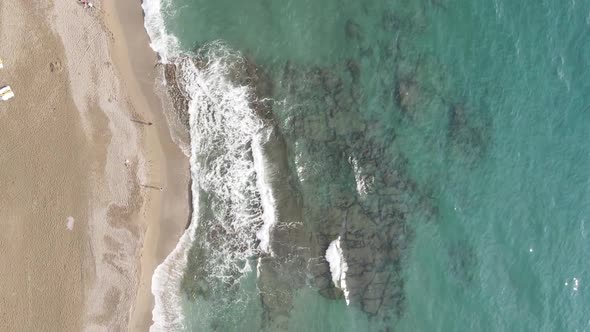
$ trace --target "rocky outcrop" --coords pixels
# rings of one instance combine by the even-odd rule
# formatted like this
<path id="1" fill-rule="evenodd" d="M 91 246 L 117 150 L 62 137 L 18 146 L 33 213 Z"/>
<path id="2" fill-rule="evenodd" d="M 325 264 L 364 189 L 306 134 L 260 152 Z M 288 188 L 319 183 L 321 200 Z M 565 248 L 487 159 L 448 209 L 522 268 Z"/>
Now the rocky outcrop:
<path id="1" fill-rule="evenodd" d="M 481 126 L 477 126 L 469 117 L 465 108 L 465 105 L 461 103 L 454 103 L 449 108 L 449 123 L 448 136 L 451 142 L 456 145 L 465 157 L 472 162 L 481 159 L 486 152 L 489 139 L 486 135 L 486 130 Z"/>
<path id="2" fill-rule="evenodd" d="M 469 286 L 475 278 L 475 272 L 478 262 L 474 247 L 464 240 L 462 241 L 457 241 L 450 244 L 448 249 L 449 267 L 452 274 L 459 283 L 463 286 Z"/>
<path id="3" fill-rule="evenodd" d="M 307 260 L 310 256 L 310 240 L 311 234 L 305 226 L 302 215 L 303 208 L 294 183 L 294 173 L 289 164 L 286 144 L 273 116 L 272 109 L 273 103 L 272 99 L 273 87 L 270 77 L 249 58 L 241 57 L 228 66 L 228 79 L 237 86 L 249 86 L 250 107 L 257 117 L 263 121 L 264 126 L 259 133 L 258 142 L 249 144 L 260 144 L 259 151 L 262 155 L 260 167 L 266 171 L 255 176 L 265 176 L 264 182 L 277 202 L 274 207 L 276 223 L 268 226 L 268 248 L 259 248 L 254 259 L 257 265 L 257 283 L 264 312 L 263 318 L 264 328 L 272 331 L 285 329 L 292 303 L 294 292 L 305 285 Z M 213 216 L 207 216 L 208 210 L 203 208 L 201 225 L 197 229 L 196 238 L 204 240 L 196 243 L 191 250 L 187 276 L 183 281 L 183 289 L 194 297 L 211 298 L 214 291 L 226 287 L 225 293 L 233 287 L 233 281 L 240 277 L 240 271 L 236 270 L 230 275 L 225 274 L 224 285 L 219 286 L 219 280 L 211 280 L 210 272 L 204 263 L 209 260 L 209 251 L 211 247 L 221 246 L 232 235 L 227 228 L 207 221 L 214 220 Z M 188 126 L 188 105 L 190 98 L 185 91 L 183 79 L 177 75 L 183 62 L 179 60 L 177 65 L 166 66 L 166 76 L 169 90 L 181 119 L 185 118 Z M 190 60 L 199 70 L 207 71 L 208 62 L 198 56 Z M 205 191 L 198 195 L 205 201 L 214 201 Z M 229 252 L 240 252 L 248 248 L 228 247 Z M 251 224 L 252 230 L 261 229 L 261 225 Z M 309 134 L 318 136 L 322 134 L 319 129 Z M 252 206 L 252 210 L 262 210 L 262 206 Z"/>
<path id="4" fill-rule="evenodd" d="M 361 86 L 364 77 L 360 60 L 352 58 L 331 66 L 308 68 L 289 62 L 285 65 L 280 86 L 274 87 L 271 79 L 260 66 L 245 58 L 229 73 L 233 82 L 251 87 L 250 107 L 265 124 L 266 139 L 261 142 L 261 150 L 269 167 L 266 182 L 275 197 L 275 222 L 268 230 L 268 249 L 260 250 L 257 257 L 258 288 L 264 312 L 264 327 L 269 330 L 285 330 L 296 291 L 307 284 L 314 285 L 322 296 L 356 306 L 369 315 L 387 319 L 394 313 L 401 316 L 405 305 L 402 265 L 413 234 L 409 221 L 416 209 L 427 210 L 435 219 L 436 209 L 409 176 L 405 156 L 396 147 L 396 133 L 390 124 L 377 121 L 364 109 L 368 103 Z M 400 61 L 391 69 L 396 79 L 383 94 L 393 108 L 412 118 L 433 102 L 445 104 L 437 84 L 424 79 L 419 59 L 415 61 Z M 167 69 L 166 77 L 177 108 L 186 110 L 188 102 L 184 92 L 174 69 Z M 451 110 L 449 137 L 472 136 L 460 112 Z M 337 240 L 344 273 L 335 278 L 326 254 L 330 244 Z M 349 41 L 362 43 L 362 28 L 350 20 L 343 29 Z M 200 230 L 210 242 L 219 242 L 231 235 L 212 227 Z M 273 114 L 273 98 L 288 98 L 293 108 L 283 114 Z M 207 296 L 210 287 L 205 284 L 196 284 L 196 292 Z M 458 266 L 471 263 L 459 254 Z M 206 250 L 196 250 L 193 254 L 206 256 Z M 366 54 L 367 47 L 360 47 L 359 52 Z M 197 67 L 206 65 L 195 58 Z"/>
<path id="5" fill-rule="evenodd" d="M 310 256 L 310 232 L 305 226 L 302 214 L 303 210 L 296 189 L 292 184 L 292 173 L 289 166 L 285 141 L 276 127 L 272 126 L 267 129 L 271 132 L 267 140 L 263 141 L 261 152 L 268 163 L 267 167 L 273 171 L 266 174 L 266 182 L 272 192 L 276 202 L 275 211 L 276 224 L 272 225 L 269 230 L 269 250 L 258 259 L 258 286 L 264 311 L 264 327 L 270 331 L 285 330 L 295 291 L 305 285 L 307 260 Z"/>
<path id="6" fill-rule="evenodd" d="M 164 75 L 165 77 L 167 90 L 173 104 L 175 113 L 188 130 L 189 128 L 189 115 L 188 110 L 190 98 L 186 90 L 184 81 L 178 77 L 179 69 L 176 64 L 172 63 L 164 64 Z"/>
<path id="7" fill-rule="evenodd" d="M 318 288 L 319 293 L 328 298 L 344 300 L 371 315 L 389 316 L 391 312 L 402 313 L 404 300 L 401 267 L 402 257 L 412 233 L 406 223 L 415 189 L 405 174 L 404 156 L 387 153 L 386 145 L 392 142 L 375 139 L 369 130 L 383 129 L 361 117 L 359 109 L 362 99 L 358 86 L 362 74 L 358 65 L 352 60 L 343 64 L 338 70 L 318 68 L 309 72 L 301 71 L 290 63 L 285 67 L 285 75 L 290 75 L 289 85 L 298 100 L 323 100 L 324 102 L 306 106 L 305 111 L 288 120 L 289 126 L 278 129 L 269 106 L 263 105 L 261 116 L 268 120 L 271 133 L 262 145 L 262 152 L 273 170 L 266 181 L 276 196 L 276 224 L 271 227 L 269 251 L 258 258 L 258 285 L 264 310 L 265 328 L 272 330 L 286 329 L 295 290 L 305 285 L 307 279 Z M 344 281 L 346 289 L 334 283 L 326 255 L 330 243 L 340 236 L 342 257 L 348 266 Z M 301 182 L 295 171 L 297 166 L 287 153 L 292 151 L 294 142 L 306 144 L 304 159 L 314 162 L 317 172 L 307 168 L 304 176 L 311 177 Z M 328 196 L 325 202 L 316 190 L 324 191 Z M 255 91 L 272 91 L 262 86 Z M 255 73 L 259 70 L 247 69 L 245 73 Z M 297 82 L 305 82 L 307 86 L 298 86 Z"/>
<path id="8" fill-rule="evenodd" d="M 271 79 L 252 59 L 244 57 L 241 62 L 231 67 L 230 79 L 238 86 L 248 86 L 252 89 L 251 98 L 251 108 L 257 112 L 258 116 L 268 120 L 272 118 L 272 98 L 273 84 Z M 184 125 L 189 129 L 189 115 L 188 110 L 190 99 L 190 94 L 186 89 L 187 82 L 180 75 L 184 61 L 189 60 L 199 69 L 206 69 L 207 63 L 203 57 L 197 55 L 191 58 L 187 56 L 175 59 L 170 63 L 163 65 L 164 69 L 164 75 L 169 96 L 171 97 L 176 114 Z"/>
<path id="9" fill-rule="evenodd" d="M 312 284 L 318 288 L 320 294 L 328 298 L 344 300 L 352 306 L 357 306 L 368 314 L 388 318 L 392 312 L 401 314 L 404 306 L 403 280 L 400 275 L 404 253 L 413 234 L 406 220 L 419 200 L 414 198 L 420 194 L 405 172 L 405 157 L 391 148 L 396 136 L 381 124 L 364 118 L 361 108 L 364 102 L 359 86 L 362 76 L 361 67 L 352 59 L 340 65 L 330 68 L 319 68 L 309 71 L 302 71 L 291 63 L 286 65 L 284 73 L 288 78 L 290 92 L 299 100 L 323 100 L 323 103 L 307 105 L 286 121 L 290 125 L 285 128 L 287 141 L 302 147 L 303 160 L 312 160 L 313 164 L 300 179 L 299 187 L 303 195 L 304 220 L 312 229 L 311 258 L 308 263 Z M 326 259 L 326 253 L 331 243 L 338 239 L 346 271 L 342 276 L 342 282 L 334 282 L 330 264 Z M 293 82 L 305 82 L 305 86 L 298 86 Z"/>

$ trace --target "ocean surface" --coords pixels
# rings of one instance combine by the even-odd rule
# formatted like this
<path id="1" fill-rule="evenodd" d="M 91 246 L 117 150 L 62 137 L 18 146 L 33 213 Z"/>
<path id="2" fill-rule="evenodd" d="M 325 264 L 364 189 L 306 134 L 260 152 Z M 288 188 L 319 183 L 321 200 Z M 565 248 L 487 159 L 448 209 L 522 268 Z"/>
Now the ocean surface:
<path id="1" fill-rule="evenodd" d="M 162 61 L 176 67 L 177 83 L 183 86 L 190 116 L 192 189 L 194 214 L 190 226 L 173 254 L 156 271 L 153 289 L 156 299 L 153 330 L 176 331 L 590 331 L 590 263 L 590 242 L 586 228 L 590 214 L 590 68 L 590 2 L 575 0 L 293 0 L 275 1 L 145 0 L 146 28 Z"/>

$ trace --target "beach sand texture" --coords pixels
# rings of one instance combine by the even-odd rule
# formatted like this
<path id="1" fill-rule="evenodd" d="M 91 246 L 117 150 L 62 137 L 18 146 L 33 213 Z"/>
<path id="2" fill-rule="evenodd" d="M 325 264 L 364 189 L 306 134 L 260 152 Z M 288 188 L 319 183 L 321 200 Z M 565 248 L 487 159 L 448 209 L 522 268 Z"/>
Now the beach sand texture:
<path id="1" fill-rule="evenodd" d="M 149 326 L 151 298 L 148 291 L 153 269 L 173 247 L 188 218 L 186 159 L 172 142 L 160 109 L 159 100 L 152 96 L 145 98 L 154 80 L 153 68 L 139 72 L 125 60 L 129 52 L 124 44 L 123 28 L 112 28 L 114 18 L 103 19 L 106 4 L 98 3 L 96 12 L 85 10 L 73 0 L 38 2 L 16 0 L 0 2 L 0 55 L 6 67 L 0 71 L 0 85 L 10 84 L 17 96 L 11 101 L 0 103 L 0 189 L 0 263 L 4 268 L 0 269 L 0 331 L 126 331 L 132 315 L 137 328 Z M 153 54 L 147 53 L 142 64 L 152 62 Z M 137 121 L 155 122 L 153 126 L 143 125 Z M 144 186 L 164 187 L 163 192 Z M 138 289 L 143 289 L 143 296 L 137 296 Z"/>
<path id="2" fill-rule="evenodd" d="M 0 51 L 5 67 L 0 73 L 0 85 L 10 83 L 17 96 L 11 101 L 0 104 L 0 226 L 0 263 L 3 267 L 0 271 L 0 331 L 21 331 L 48 330 L 45 326 L 51 320 L 53 330 L 79 330 L 85 277 L 82 261 L 86 251 L 87 207 L 91 169 L 89 154 L 89 144 L 80 125 L 79 115 L 68 92 L 68 79 L 63 69 L 51 71 L 50 63 L 64 63 L 63 48 L 42 16 L 46 9 L 27 10 L 22 1 L 4 2 L 0 3 Z M 72 232 L 67 229 L 67 219 L 71 215 L 75 221 Z"/>

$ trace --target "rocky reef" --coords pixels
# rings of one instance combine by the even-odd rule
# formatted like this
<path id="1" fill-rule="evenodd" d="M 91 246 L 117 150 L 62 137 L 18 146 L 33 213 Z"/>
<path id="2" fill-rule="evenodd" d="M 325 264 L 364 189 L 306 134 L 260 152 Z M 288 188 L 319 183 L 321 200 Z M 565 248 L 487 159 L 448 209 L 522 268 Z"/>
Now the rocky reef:
<path id="1" fill-rule="evenodd" d="M 452 274 L 458 282 L 464 286 L 470 285 L 473 281 L 475 277 L 475 269 L 478 263 L 477 257 L 474 248 L 467 241 L 463 240 L 461 241 L 457 241 L 449 245 L 448 251 L 450 270 Z"/>
<path id="2" fill-rule="evenodd" d="M 466 106 L 462 103 L 456 103 L 449 106 L 449 123 L 448 136 L 451 142 L 452 142 L 457 146 L 459 151 L 472 163 L 482 158 L 485 154 L 488 147 L 489 137 L 487 137 L 488 131 L 485 126 L 481 126 L 473 122 L 467 113 Z"/>
<path id="3" fill-rule="evenodd" d="M 323 296 L 336 299 L 343 298 L 350 305 L 356 306 L 368 314 L 388 318 L 393 313 L 401 314 L 404 307 L 403 281 L 401 274 L 403 256 L 413 235 L 407 219 L 418 200 L 416 187 L 406 172 L 406 161 L 402 154 L 394 149 L 395 133 L 382 123 L 365 119 L 361 110 L 364 104 L 360 86 L 361 70 L 358 63 L 352 59 L 331 68 L 317 68 L 307 71 L 299 69 L 289 62 L 285 67 L 283 82 L 291 82 L 287 89 L 299 100 L 317 101 L 299 109 L 287 120 L 288 126 L 284 130 L 288 141 L 302 146 L 303 160 L 312 160 L 315 171 L 311 170 L 300 178 L 299 191 L 303 193 L 305 221 L 312 229 L 312 254 L 309 264 L 312 282 Z M 343 283 L 335 285 L 326 253 L 331 242 L 339 240 L 342 259 L 346 269 Z"/>
<path id="4" fill-rule="evenodd" d="M 173 109 L 176 115 L 182 123 L 186 126 L 187 130 L 189 129 L 189 115 L 188 110 L 190 97 L 185 88 L 187 84 L 178 76 L 179 72 L 179 69 L 175 63 L 169 63 L 164 65 L 164 75 L 168 92 L 173 104 Z"/>
<path id="5" fill-rule="evenodd" d="M 274 197 L 274 223 L 268 227 L 268 248 L 259 248 L 250 260 L 257 265 L 257 284 L 263 309 L 264 328 L 268 330 L 286 330 L 290 312 L 298 289 L 312 285 L 323 296 L 358 308 L 371 317 L 386 320 L 401 318 L 406 305 L 402 270 L 414 233 L 414 221 L 419 213 L 429 220 L 437 219 L 437 209 L 432 188 L 424 189 L 412 177 L 408 160 L 397 141 L 399 118 L 405 125 L 419 127 L 434 118 L 447 120 L 448 125 L 434 141 L 477 158 L 484 157 L 489 139 L 466 110 L 465 103 L 450 101 L 461 99 L 451 96 L 449 85 L 435 60 L 414 52 L 403 38 L 377 45 L 366 45 L 362 25 L 348 19 L 342 31 L 350 42 L 358 44 L 358 57 L 351 57 L 339 63 L 319 66 L 287 61 L 271 70 L 246 57 L 241 58 L 239 65 L 232 67 L 229 77 L 236 85 L 250 88 L 250 108 L 264 124 L 258 135 L 264 138 L 259 143 L 265 170 L 264 179 Z M 194 297 L 208 297 L 212 287 L 205 267 L 194 262 L 207 260 L 207 247 L 195 245 L 189 255 L 198 258 L 189 264 L 183 289 Z M 188 107 L 190 99 L 176 65 L 165 65 L 165 73 L 169 91 L 181 120 L 188 126 Z M 468 271 L 477 261 L 469 246 L 461 244 L 449 248 L 450 268 L 460 281 L 469 283 L 472 277 Z M 393 12 L 383 13 L 383 29 L 414 34 L 424 30 L 425 17 L 417 14 L 411 20 Z M 368 80 L 363 61 L 382 56 L 384 76 L 369 78 L 382 81 L 383 90 L 379 96 L 368 96 L 362 85 Z M 206 239 L 209 246 L 215 246 L 231 235 L 225 228 L 199 227 L 197 237 Z M 372 116 L 371 111 L 376 108 L 374 98 L 392 122 L 383 121 L 382 114 Z M 197 68 L 206 69 L 207 63 L 197 57 L 191 60 Z M 337 246 L 338 259 L 332 261 L 328 253 L 330 246 Z M 237 270 L 231 279 L 238 279 L 241 272 Z M 237 245 L 230 250 L 245 250 Z M 442 7 L 440 0 L 431 2 Z M 252 207 L 262 211 L 262 205 Z M 257 224 L 253 228 L 260 229 L 263 225 Z M 202 201 L 210 198 L 204 193 Z"/>

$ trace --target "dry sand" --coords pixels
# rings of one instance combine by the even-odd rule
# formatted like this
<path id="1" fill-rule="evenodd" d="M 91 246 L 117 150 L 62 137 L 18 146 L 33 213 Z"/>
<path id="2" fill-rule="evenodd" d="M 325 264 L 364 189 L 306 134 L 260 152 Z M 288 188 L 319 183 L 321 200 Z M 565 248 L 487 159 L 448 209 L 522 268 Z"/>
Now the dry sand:
<path id="1" fill-rule="evenodd" d="M 27 0 L 0 1 L 0 56 L 7 68 L 0 70 L 0 85 L 10 83 L 17 97 L 0 105 L 0 267 L 0 331 L 145 331 L 151 323 L 151 304 L 150 282 L 153 270 L 173 248 L 188 219 L 188 161 L 172 141 L 158 100 L 153 91 L 155 56 L 148 46 L 138 1 L 97 3 L 98 9 L 92 12 L 84 9 L 73 0 L 34 2 Z M 70 216 L 74 219 L 73 230 L 66 227 Z M 136 121 L 153 122 L 153 126 L 143 125 Z M 162 187 L 162 191 L 145 186 Z"/>

